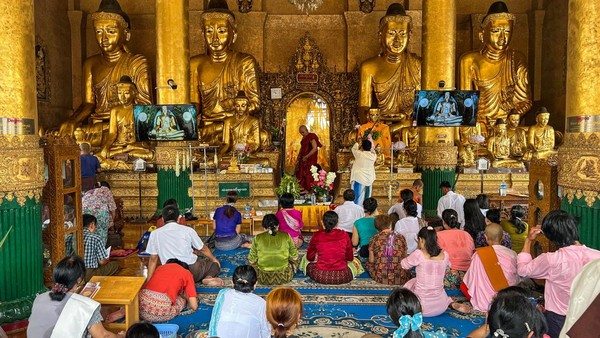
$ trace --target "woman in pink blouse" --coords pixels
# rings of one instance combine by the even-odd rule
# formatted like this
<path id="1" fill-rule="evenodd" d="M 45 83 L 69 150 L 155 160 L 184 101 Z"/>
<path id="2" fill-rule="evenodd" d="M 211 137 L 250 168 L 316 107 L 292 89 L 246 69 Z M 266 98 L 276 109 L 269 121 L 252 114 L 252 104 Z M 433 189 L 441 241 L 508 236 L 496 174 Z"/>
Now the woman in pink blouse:
<path id="1" fill-rule="evenodd" d="M 422 312 L 424 317 L 430 317 L 439 315 L 445 312 L 448 306 L 460 312 L 467 313 L 472 312 L 469 306 L 455 302 L 445 293 L 443 280 L 446 268 L 450 267 L 449 255 L 441 249 L 438 244 L 436 231 L 430 226 L 420 229 L 417 236 L 418 248 L 406 258 L 401 261 L 401 265 L 403 269 L 409 269 L 416 266 L 416 277 L 408 281 L 404 286 L 416 294 L 419 298 L 421 302 L 423 310 Z"/>
<path id="2" fill-rule="evenodd" d="M 452 209 L 447 209 L 442 212 L 443 226 L 444 230 L 437 233 L 440 248 L 448 253 L 451 266 L 446 272 L 444 280 L 444 287 L 451 289 L 458 289 L 471 262 L 471 258 L 475 249 L 474 242 L 470 234 L 465 231 L 460 229 L 460 224 L 458 221 L 458 215 L 456 211 Z"/>
<path id="3" fill-rule="evenodd" d="M 282 208 L 275 215 L 279 221 L 279 231 L 288 233 L 292 239 L 297 248 L 301 247 L 303 243 L 303 237 L 301 233 L 303 226 L 302 213 L 298 210 L 294 210 L 294 196 L 290 193 L 286 193 L 280 196 L 280 201 Z"/>
<path id="4" fill-rule="evenodd" d="M 600 251 L 586 247 L 579 242 L 578 225 L 576 219 L 564 211 L 556 210 L 551 212 L 543 219 L 542 226 L 533 227 L 525 240 L 523 248 L 517 259 L 518 274 L 523 277 L 527 277 L 546 280 L 544 293 L 545 303 L 545 316 L 549 327 L 548 334 L 553 338 L 558 337 L 564 323 L 570 297 L 570 288 L 574 279 L 581 269 L 589 262 L 596 259 L 600 259 Z M 541 232 L 558 248 L 555 252 L 544 253 L 534 259 L 530 253 L 530 247 L 532 243 Z"/>

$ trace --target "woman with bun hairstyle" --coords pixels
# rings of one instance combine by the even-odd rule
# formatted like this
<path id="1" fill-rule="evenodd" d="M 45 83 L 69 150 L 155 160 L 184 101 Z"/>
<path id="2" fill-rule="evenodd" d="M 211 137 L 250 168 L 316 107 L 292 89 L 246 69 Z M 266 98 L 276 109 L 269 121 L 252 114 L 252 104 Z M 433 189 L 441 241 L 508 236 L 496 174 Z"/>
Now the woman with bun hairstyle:
<path id="1" fill-rule="evenodd" d="M 236 268 L 232 277 L 234 289 L 227 288 L 220 291 L 217 296 L 210 321 L 208 333 L 209 337 L 234 338 L 270 338 L 271 328 L 266 316 L 266 301 L 253 293 L 257 280 L 257 274 L 254 268 L 249 265 L 243 265 Z"/>
<path id="2" fill-rule="evenodd" d="M 437 232 L 438 242 L 441 249 L 449 254 L 449 258 L 451 267 L 446 272 L 444 280 L 444 287 L 451 289 L 457 289 L 459 288 L 464 276 L 470 265 L 472 256 L 475 249 L 473 238 L 465 231 L 460 229 L 460 224 L 458 221 L 458 213 L 452 209 L 447 209 L 442 212 L 443 226 L 444 230 Z"/>
<path id="3" fill-rule="evenodd" d="M 269 292 L 266 298 L 266 314 L 268 322 L 271 324 L 273 338 L 280 338 L 293 337 L 291 334 L 295 328 L 299 325 L 303 311 L 303 303 L 300 294 L 294 289 L 286 287 L 278 287 Z"/>
<path id="4" fill-rule="evenodd" d="M 449 256 L 447 252 L 442 251 L 438 244 L 436 231 L 430 226 L 420 229 L 417 237 L 418 245 L 418 249 L 400 262 L 403 269 L 410 269 L 416 266 L 416 277 L 407 282 L 404 287 L 412 291 L 420 298 L 423 309 L 422 313 L 424 317 L 430 317 L 439 315 L 445 312 L 449 306 L 460 312 L 468 313 L 472 310 L 466 305 L 454 302 L 446 293 L 444 289 L 444 277 L 446 269 L 450 266 Z"/>
<path id="5" fill-rule="evenodd" d="M 248 257 L 250 264 L 257 270 L 259 283 L 266 285 L 279 285 L 287 283 L 291 281 L 297 269 L 298 252 L 293 240 L 287 232 L 279 231 L 279 222 L 277 217 L 273 214 L 269 214 L 264 216 L 262 224 L 266 231 L 256 236 L 252 244 Z"/>

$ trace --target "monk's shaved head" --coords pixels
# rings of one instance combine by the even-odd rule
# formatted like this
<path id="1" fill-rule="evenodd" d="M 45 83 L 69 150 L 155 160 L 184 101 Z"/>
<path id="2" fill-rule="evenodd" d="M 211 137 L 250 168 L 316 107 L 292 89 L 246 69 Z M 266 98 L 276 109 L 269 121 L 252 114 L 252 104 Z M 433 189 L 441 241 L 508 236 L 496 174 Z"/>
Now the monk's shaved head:
<path id="1" fill-rule="evenodd" d="M 485 234 L 488 240 L 492 242 L 494 244 L 500 244 L 502 240 L 503 236 L 503 229 L 499 224 L 495 223 L 492 223 L 487 226 L 485 230 Z"/>

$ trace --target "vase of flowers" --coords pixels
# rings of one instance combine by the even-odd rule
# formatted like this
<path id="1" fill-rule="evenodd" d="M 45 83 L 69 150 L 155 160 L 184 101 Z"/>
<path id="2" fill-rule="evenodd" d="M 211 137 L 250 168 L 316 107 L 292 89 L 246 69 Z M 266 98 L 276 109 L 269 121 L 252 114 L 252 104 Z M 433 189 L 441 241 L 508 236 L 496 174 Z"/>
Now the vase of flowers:
<path id="1" fill-rule="evenodd" d="M 274 190 L 279 197 L 285 193 L 289 193 L 293 194 L 296 199 L 300 197 L 300 193 L 301 189 L 299 182 L 296 177 L 285 173 L 281 180 L 279 187 Z"/>
<path id="2" fill-rule="evenodd" d="M 248 145 L 239 143 L 235 145 L 235 151 L 237 159 L 238 164 L 242 164 L 247 163 L 249 157 L 249 153 L 250 149 Z"/>
<path id="3" fill-rule="evenodd" d="M 312 190 L 318 200 L 328 201 L 330 193 L 333 189 L 334 181 L 337 175 L 333 172 L 327 172 L 323 169 L 319 170 L 316 166 L 311 166 L 310 171 L 312 174 L 314 181 L 312 186 Z"/>

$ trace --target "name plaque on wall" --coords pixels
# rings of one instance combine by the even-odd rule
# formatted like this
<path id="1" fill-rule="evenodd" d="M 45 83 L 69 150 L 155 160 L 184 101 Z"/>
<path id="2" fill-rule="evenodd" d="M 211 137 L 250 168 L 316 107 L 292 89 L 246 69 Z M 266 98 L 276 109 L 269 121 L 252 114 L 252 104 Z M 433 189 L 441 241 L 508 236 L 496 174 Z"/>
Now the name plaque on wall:
<path id="1" fill-rule="evenodd" d="M 228 191 L 236 191 L 239 197 L 250 197 L 250 182 L 219 182 L 218 184 L 219 194 L 219 198 L 226 198 Z"/>
<path id="2" fill-rule="evenodd" d="M 600 132 L 600 115 L 588 115 L 586 116 L 574 116 L 568 117 L 567 122 L 567 132 L 575 133 L 576 132 Z"/>

